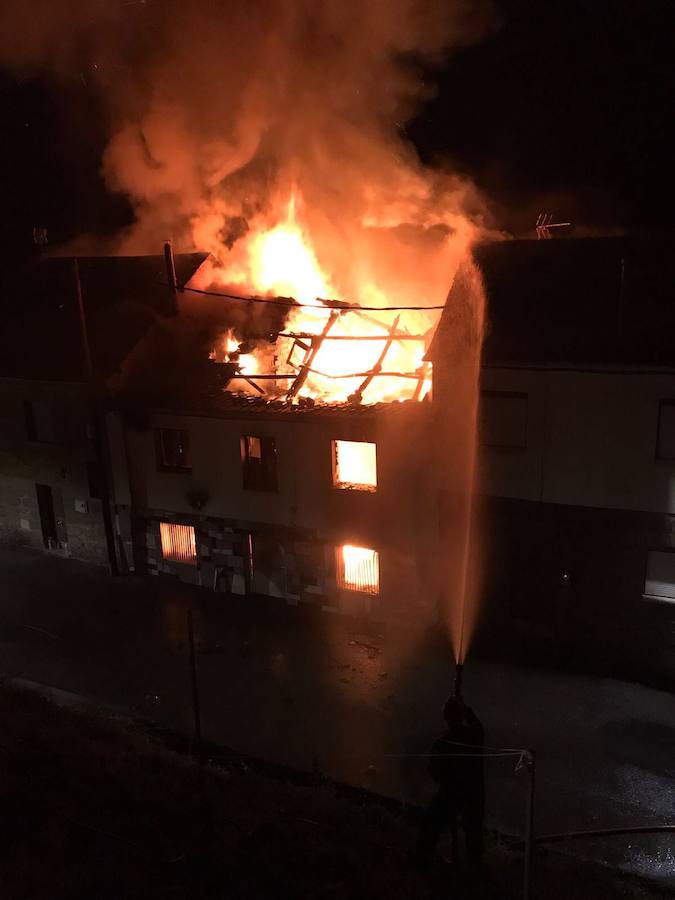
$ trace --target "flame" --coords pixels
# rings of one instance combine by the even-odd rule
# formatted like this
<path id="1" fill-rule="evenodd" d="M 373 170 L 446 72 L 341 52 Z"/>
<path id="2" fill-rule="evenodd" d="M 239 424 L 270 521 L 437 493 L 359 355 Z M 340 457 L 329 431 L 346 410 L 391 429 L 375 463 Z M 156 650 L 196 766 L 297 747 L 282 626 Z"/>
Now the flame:
<path id="1" fill-rule="evenodd" d="M 342 488 L 353 488 L 363 490 L 375 490 L 377 486 L 377 473 L 376 444 L 371 442 L 334 440 L 334 486 Z"/>
<path id="2" fill-rule="evenodd" d="M 339 586 L 349 590 L 354 590 L 372 594 L 379 594 L 379 553 L 375 550 L 352 545 L 343 545 L 338 551 L 338 582 Z"/>
<path id="3" fill-rule="evenodd" d="M 249 375 L 259 374 L 261 370 L 259 361 L 255 353 L 240 353 L 241 342 L 236 339 L 231 331 L 227 331 L 221 337 L 217 346 L 212 349 L 208 357 L 217 362 L 230 362 L 236 364 L 239 370 L 242 374 Z"/>
<path id="4" fill-rule="evenodd" d="M 277 338 L 275 371 L 263 362 L 258 351 L 237 356 L 239 343 L 230 331 L 223 338 L 224 361 L 238 362 L 241 372 L 247 375 L 263 374 L 296 375 L 306 367 L 306 379 L 296 395 L 331 403 L 355 400 L 365 403 L 425 398 L 431 387 L 431 370 L 424 357 L 430 337 L 439 318 L 438 311 L 378 309 L 388 305 L 388 296 L 367 273 L 360 283 L 360 294 L 374 310 L 362 311 L 355 305 L 339 305 L 324 299 L 338 294 L 328 271 L 322 266 L 307 226 L 297 221 L 303 198 L 295 189 L 281 207 L 282 215 L 268 227 L 263 227 L 244 237 L 229 255 L 223 253 L 223 266 L 207 268 L 209 283 L 238 286 L 262 296 L 294 298 L 301 306 L 290 307 L 284 335 Z M 279 382 L 267 382 L 266 388 L 283 397 L 293 380 L 280 378 Z M 311 358 L 307 348 L 313 344 L 312 338 L 324 334 L 331 315 L 333 321 Z M 424 297 L 412 297 L 406 305 L 423 305 Z M 250 391 L 245 382 L 237 380 L 236 390 Z M 382 373 L 367 379 L 374 366 Z"/>
<path id="5" fill-rule="evenodd" d="M 294 192 L 289 200 L 285 219 L 272 229 L 256 235 L 251 242 L 250 251 L 253 286 L 256 290 L 281 296 L 292 297 L 302 303 L 309 303 L 330 293 L 328 283 L 320 267 L 311 243 L 296 222 L 295 216 L 296 196 Z"/>

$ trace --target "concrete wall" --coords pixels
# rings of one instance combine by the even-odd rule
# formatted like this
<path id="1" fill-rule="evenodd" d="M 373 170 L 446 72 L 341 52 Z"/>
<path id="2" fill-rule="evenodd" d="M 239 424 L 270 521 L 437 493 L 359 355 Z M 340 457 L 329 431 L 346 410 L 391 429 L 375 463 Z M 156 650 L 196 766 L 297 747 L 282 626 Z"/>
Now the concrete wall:
<path id="1" fill-rule="evenodd" d="M 483 369 L 481 388 L 490 391 L 522 392 L 527 395 L 528 416 L 526 449 L 484 448 L 481 454 L 480 489 L 485 495 L 581 506 L 675 514 L 675 460 L 656 460 L 657 427 L 660 399 L 675 399 L 675 374 L 559 371 L 557 370 Z"/>
<path id="2" fill-rule="evenodd" d="M 102 501 L 89 496 L 87 464 L 95 459 L 94 449 L 88 436 L 88 410 L 82 387 L 2 380 L 0 384 L 0 540 L 45 550 L 37 501 L 36 483 L 52 487 L 57 514 L 62 520 L 61 533 L 65 539 L 51 551 L 99 564 L 106 564 L 108 560 L 102 514 Z M 30 440 L 27 432 L 24 405 L 25 400 L 43 401 L 54 413 L 58 428 L 55 442 L 46 443 Z"/>

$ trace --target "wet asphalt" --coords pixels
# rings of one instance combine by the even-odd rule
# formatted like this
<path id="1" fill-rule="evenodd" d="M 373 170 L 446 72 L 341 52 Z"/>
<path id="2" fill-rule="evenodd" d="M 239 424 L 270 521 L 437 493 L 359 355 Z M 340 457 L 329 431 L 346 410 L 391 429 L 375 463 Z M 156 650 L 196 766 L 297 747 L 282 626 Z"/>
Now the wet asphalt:
<path id="1" fill-rule="evenodd" d="M 424 754 L 442 730 L 441 710 L 452 683 L 452 664 L 445 652 L 412 626 L 382 635 L 326 614 L 303 614 L 276 601 L 236 600 L 162 579 L 112 578 L 103 569 L 22 549 L 1 548 L 0 553 L 0 673 L 66 690 L 149 717 L 168 727 L 190 730 L 193 722 L 185 611 L 193 607 L 203 736 L 247 754 L 306 769 L 317 769 L 331 777 L 418 804 L 426 802 L 433 791 Z M 675 822 L 675 699 L 671 693 L 623 681 L 468 659 L 464 692 L 485 725 L 487 745 L 495 751 L 485 759 L 489 823 L 514 836 L 523 833 L 528 775 L 518 750 L 536 750 L 536 830 L 537 834 Z M 675 881 L 675 834 L 575 841 L 572 850 L 660 880 Z"/>

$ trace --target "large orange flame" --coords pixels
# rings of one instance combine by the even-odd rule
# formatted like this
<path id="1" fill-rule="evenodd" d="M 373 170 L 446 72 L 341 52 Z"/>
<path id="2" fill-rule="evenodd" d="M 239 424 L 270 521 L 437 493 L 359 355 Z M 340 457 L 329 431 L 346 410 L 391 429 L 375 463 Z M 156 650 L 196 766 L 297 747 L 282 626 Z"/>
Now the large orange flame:
<path id="1" fill-rule="evenodd" d="M 437 311 L 387 310 L 387 298 L 374 281 L 364 278 L 360 292 L 376 310 L 361 311 L 357 305 L 338 305 L 326 300 L 335 294 L 330 275 L 321 265 L 310 236 L 297 219 L 298 194 L 294 191 L 283 207 L 283 215 L 275 224 L 246 236 L 232 259 L 224 258 L 224 265 L 208 270 L 208 279 L 222 285 L 234 285 L 262 296 L 294 298 L 302 306 L 291 306 L 284 334 L 278 337 L 274 372 L 268 371 L 256 351 L 239 355 L 239 343 L 231 332 L 227 332 L 215 357 L 236 362 L 242 374 L 249 376 L 260 374 L 294 375 L 307 367 L 306 378 L 296 397 L 309 397 L 326 402 L 344 402 L 352 398 L 364 403 L 424 398 L 431 387 L 430 366 L 424 360 L 427 344 L 438 319 Z M 278 382 L 266 381 L 266 390 L 284 397 L 293 380 L 280 378 Z M 244 379 L 236 379 L 228 388 L 250 392 L 252 388 Z M 375 367 L 376 375 L 368 378 Z M 310 347 L 316 348 L 310 358 Z"/>

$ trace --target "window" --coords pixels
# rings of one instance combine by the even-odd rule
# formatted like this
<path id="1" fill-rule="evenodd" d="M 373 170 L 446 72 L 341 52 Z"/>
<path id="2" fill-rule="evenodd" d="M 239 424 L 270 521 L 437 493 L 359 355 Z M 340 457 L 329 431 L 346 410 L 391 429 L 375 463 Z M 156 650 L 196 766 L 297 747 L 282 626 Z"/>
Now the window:
<path id="1" fill-rule="evenodd" d="M 240 445 L 242 465 L 243 487 L 248 490 L 277 491 L 277 458 L 275 442 L 273 438 L 246 435 L 241 437 Z"/>
<path id="2" fill-rule="evenodd" d="M 163 558 L 171 561 L 195 565 L 197 560 L 195 531 L 194 527 L 170 523 L 160 523 L 160 533 Z"/>
<path id="3" fill-rule="evenodd" d="M 163 471 L 186 472 L 191 471 L 191 464 L 189 440 L 189 434 L 186 430 L 163 428 L 157 428 L 155 432 L 157 463 L 158 470 Z"/>
<path id="4" fill-rule="evenodd" d="M 659 410 L 657 436 L 657 446 L 656 455 L 658 459 L 671 460 L 675 460 L 675 400 L 662 400 L 659 405 Z"/>
<path id="5" fill-rule="evenodd" d="M 337 488 L 375 492 L 377 487 L 377 475 L 376 444 L 367 442 L 339 440 L 333 440 L 333 485 Z"/>
<path id="6" fill-rule="evenodd" d="M 528 399 L 526 394 L 508 392 L 482 391 L 480 397 L 480 442 L 483 446 L 513 450 L 527 449 Z"/>
<path id="7" fill-rule="evenodd" d="M 337 577 L 338 587 L 346 590 L 357 591 L 375 595 L 379 593 L 379 554 L 376 550 L 350 545 L 343 545 L 337 549 Z"/>
<path id="8" fill-rule="evenodd" d="M 31 441 L 47 443 L 57 443 L 57 435 L 56 421 L 53 410 L 46 401 L 26 400 L 24 404 L 25 423 L 27 439 Z"/>
<path id="9" fill-rule="evenodd" d="M 644 597 L 656 599 L 667 602 L 675 603 L 675 551 L 648 551 L 647 567 L 644 590 Z"/>

